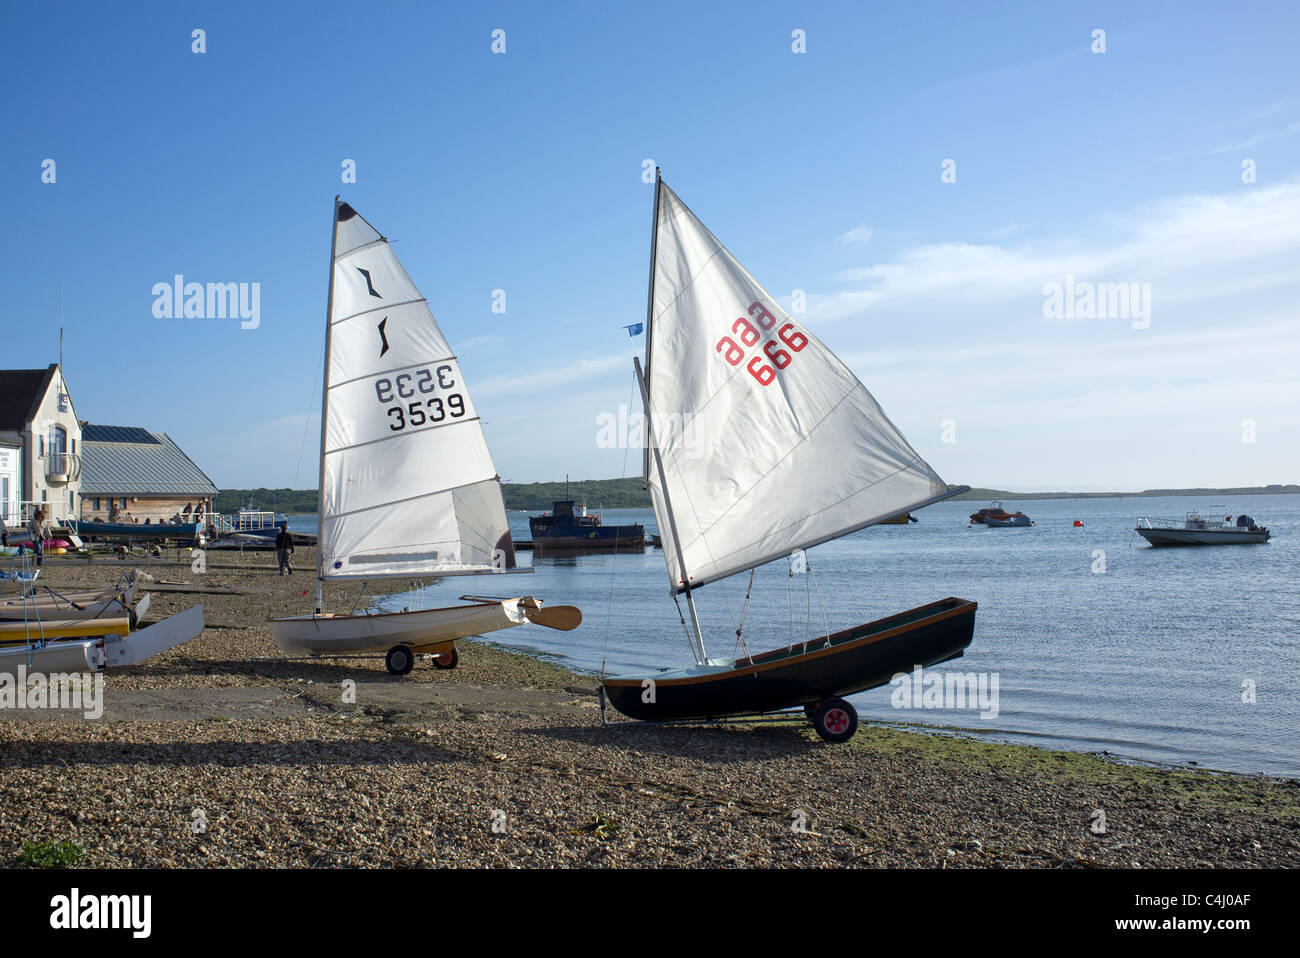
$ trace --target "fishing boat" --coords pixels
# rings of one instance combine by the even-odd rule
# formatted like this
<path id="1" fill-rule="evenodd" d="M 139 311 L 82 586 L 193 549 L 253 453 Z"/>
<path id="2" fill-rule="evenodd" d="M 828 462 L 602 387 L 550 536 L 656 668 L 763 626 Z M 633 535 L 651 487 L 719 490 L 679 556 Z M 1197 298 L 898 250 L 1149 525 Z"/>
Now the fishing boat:
<path id="1" fill-rule="evenodd" d="M 545 608 L 533 597 L 463 597 L 468 605 L 374 614 L 337 614 L 324 612 L 324 585 L 334 581 L 404 578 L 416 581 L 453 576 L 506 574 L 532 571 L 518 568 L 498 476 L 456 358 L 423 297 L 392 250 L 387 240 L 350 206 L 335 197 L 327 306 L 321 445 L 316 606 L 311 614 L 270 620 L 270 630 L 283 652 L 334 655 L 384 651 L 390 673 L 409 674 L 418 653 L 431 654 L 436 667 L 453 668 L 458 662 L 455 640 L 530 622 L 566 630 L 577 626 L 581 614 L 573 607 Z"/>
<path id="2" fill-rule="evenodd" d="M 970 522 L 974 524 L 997 525 L 1028 525 L 1032 524 L 1023 512 L 1009 513 L 1003 507 L 1002 501 L 998 500 L 970 515 Z M 1024 520 L 1017 522 L 1009 522 L 1009 520 Z M 992 524 L 989 520 L 995 520 Z"/>
<path id="3" fill-rule="evenodd" d="M 585 505 L 577 505 L 574 500 L 554 501 L 551 513 L 530 517 L 530 529 L 535 550 L 539 555 L 546 551 L 608 551 L 622 549 L 642 548 L 645 544 L 645 530 L 641 524 L 604 526 L 599 515 L 589 513 Z"/>
<path id="4" fill-rule="evenodd" d="M 886 684 L 894 674 L 957 658 L 973 639 L 976 602 L 952 597 L 850 628 L 808 638 L 768 652 L 750 653 L 737 627 L 737 658 L 710 658 L 696 608 L 694 592 L 711 583 L 749 571 L 776 560 L 796 557 L 807 568 L 806 549 L 964 492 L 968 487 L 949 487 L 911 447 L 855 375 L 803 325 L 795 321 L 665 184 L 657 171 L 652 229 L 645 366 L 633 359 L 648 422 L 644 469 L 663 542 L 671 595 L 685 598 L 692 666 L 600 678 L 601 698 L 634 719 L 698 721 L 803 707 L 818 735 L 830 742 L 846 741 L 857 730 L 857 712 L 844 696 Z"/>
<path id="5" fill-rule="evenodd" d="M 1176 546 L 1250 544 L 1260 544 L 1268 542 L 1271 536 L 1268 529 L 1257 524 L 1253 517 L 1246 515 L 1237 516 L 1235 523 L 1229 514 L 1219 521 L 1216 517 L 1222 510 L 1217 510 L 1210 518 L 1198 512 L 1189 512 L 1181 523 L 1177 520 L 1143 517 L 1138 519 L 1135 531 L 1153 546 Z"/>

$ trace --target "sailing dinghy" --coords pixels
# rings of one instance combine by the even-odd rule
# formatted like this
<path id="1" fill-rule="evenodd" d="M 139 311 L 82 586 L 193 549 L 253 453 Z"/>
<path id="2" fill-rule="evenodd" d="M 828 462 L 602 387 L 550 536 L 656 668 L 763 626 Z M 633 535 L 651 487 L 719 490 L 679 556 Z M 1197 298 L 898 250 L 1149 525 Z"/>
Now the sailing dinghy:
<path id="1" fill-rule="evenodd" d="M 0 595 L 0 622 L 19 622 L 31 620 L 36 612 L 41 618 L 56 619 L 89 619 L 105 617 L 124 616 L 128 618 L 133 628 L 147 613 L 150 603 L 150 593 L 137 596 L 138 585 L 135 574 L 121 576 L 115 588 L 107 590 L 59 590 L 45 585 L 38 589 L 32 584 L 30 592 L 12 596 Z"/>
<path id="2" fill-rule="evenodd" d="M 423 297 L 392 250 L 387 240 L 351 207 L 335 198 L 327 315 L 322 420 L 316 609 L 311 615 L 273 619 L 269 624 L 277 646 L 285 652 L 332 656 L 385 650 L 387 667 L 392 674 L 409 674 L 417 653 L 433 654 L 435 667 L 452 668 L 458 663 L 455 640 L 533 622 L 562 630 L 574 629 L 582 618 L 575 607 L 544 608 L 535 598 L 462 596 L 470 605 L 374 614 L 332 614 L 323 612 L 323 586 L 330 581 L 406 578 L 414 581 L 451 576 L 531 572 L 518 568 L 498 476 L 480 423 L 455 357 Z"/>
<path id="3" fill-rule="evenodd" d="M 968 487 L 949 487 L 908 443 L 851 371 L 804 326 L 790 317 L 656 174 L 645 369 L 634 359 L 648 426 L 645 473 L 663 542 L 671 594 L 685 596 L 694 666 L 601 678 L 602 696 L 627 716 L 645 721 L 702 720 L 803 707 L 821 738 L 845 742 L 857 729 L 856 709 L 842 697 L 888 683 L 892 675 L 959 657 L 973 639 L 976 602 L 951 597 L 882 619 L 763 653 L 722 660 L 708 657 L 692 593 L 702 587 L 961 493 Z"/>

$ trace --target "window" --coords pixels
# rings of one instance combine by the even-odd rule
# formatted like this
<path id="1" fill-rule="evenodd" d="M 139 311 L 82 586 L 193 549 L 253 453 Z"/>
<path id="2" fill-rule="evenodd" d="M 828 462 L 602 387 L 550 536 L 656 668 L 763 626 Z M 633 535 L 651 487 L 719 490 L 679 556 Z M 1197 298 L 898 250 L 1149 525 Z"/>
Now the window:
<path id="1" fill-rule="evenodd" d="M 100 510 L 100 498 L 96 497 L 92 499 L 93 507 L 92 505 L 92 510 L 96 512 Z"/>
<path id="2" fill-rule="evenodd" d="M 68 438 L 66 430 L 61 426 L 56 424 L 51 426 L 49 432 L 49 455 L 51 467 L 55 473 L 63 474 L 70 471 L 67 462 Z"/>
<path id="3" fill-rule="evenodd" d="M 122 497 L 120 501 L 120 506 L 124 511 L 127 507 L 127 497 Z"/>

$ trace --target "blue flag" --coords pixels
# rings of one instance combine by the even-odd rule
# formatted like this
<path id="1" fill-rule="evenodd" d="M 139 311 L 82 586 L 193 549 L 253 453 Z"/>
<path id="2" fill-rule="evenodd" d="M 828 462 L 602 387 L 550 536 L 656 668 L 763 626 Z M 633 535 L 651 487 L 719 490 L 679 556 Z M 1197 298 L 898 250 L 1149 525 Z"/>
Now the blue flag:
<path id="1" fill-rule="evenodd" d="M 630 337 L 634 337 L 642 333 L 644 323 L 637 323 L 622 327 L 629 331 L 628 332 Z"/>

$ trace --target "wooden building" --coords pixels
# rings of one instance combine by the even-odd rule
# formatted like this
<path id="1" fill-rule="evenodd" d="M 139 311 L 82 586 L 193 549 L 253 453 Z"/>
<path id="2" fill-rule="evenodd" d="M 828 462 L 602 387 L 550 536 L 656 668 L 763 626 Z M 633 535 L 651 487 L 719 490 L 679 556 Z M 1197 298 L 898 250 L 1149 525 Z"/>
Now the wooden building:
<path id="1" fill-rule="evenodd" d="M 81 519 L 108 520 L 115 515 L 121 521 L 166 521 L 178 514 L 192 514 L 201 504 L 205 513 L 211 514 L 213 501 L 219 491 L 208 477 L 167 434 L 151 432 L 139 427 L 107 426 L 85 423 L 82 430 Z"/>

